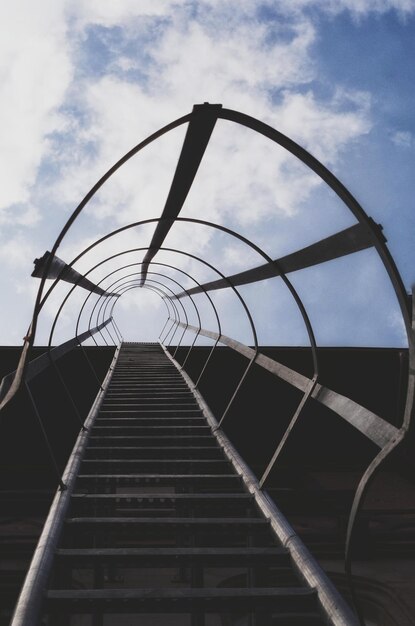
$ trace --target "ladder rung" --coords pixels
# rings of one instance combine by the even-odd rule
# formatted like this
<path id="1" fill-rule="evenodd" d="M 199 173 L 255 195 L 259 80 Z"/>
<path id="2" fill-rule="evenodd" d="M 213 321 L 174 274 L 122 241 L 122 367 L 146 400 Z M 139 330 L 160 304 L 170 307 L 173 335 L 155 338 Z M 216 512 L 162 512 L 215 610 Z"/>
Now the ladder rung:
<path id="1" fill-rule="evenodd" d="M 224 500 L 238 500 L 253 501 L 253 495 L 246 493 L 216 494 L 205 493 L 199 494 L 192 493 L 162 494 L 158 493 L 154 494 L 145 494 L 141 495 L 129 494 L 114 494 L 100 493 L 98 494 L 73 494 L 71 497 L 76 500 L 129 500 L 143 502 L 150 500 L 155 501 L 162 500 L 167 502 L 184 501 L 208 501 L 215 500 L 219 501 Z"/>
<path id="2" fill-rule="evenodd" d="M 193 455 L 196 459 L 199 454 L 201 459 L 206 459 L 206 455 L 216 457 L 223 456 L 220 448 L 211 446 L 206 447 L 196 446 L 179 447 L 175 446 L 165 446 L 149 447 L 127 446 L 117 447 L 89 446 L 86 451 L 89 458 L 92 456 L 103 459 L 111 457 L 111 453 L 115 456 L 118 454 L 134 456 L 136 458 L 152 458 L 158 453 L 162 453 L 165 459 L 167 454 L 170 457 L 176 456 L 180 451 L 180 455 Z"/>
<path id="3" fill-rule="evenodd" d="M 223 610 L 240 612 L 246 610 L 259 609 L 263 611 L 273 609 L 278 611 L 297 612 L 302 608 L 309 609 L 314 606 L 316 595 L 314 590 L 297 587 L 269 588 L 215 588 L 157 588 L 105 589 L 51 590 L 46 593 L 47 606 L 48 610 L 71 610 L 78 613 L 82 611 L 94 612 L 98 610 L 117 613 L 128 613 L 133 609 L 140 612 L 152 612 L 163 613 L 168 612 L 201 611 L 216 612 Z"/>
<path id="4" fill-rule="evenodd" d="M 226 459 L 168 459 L 163 458 L 139 459 L 123 459 L 111 458 L 109 459 L 84 459 L 83 463 L 92 465 L 97 464 L 115 464 L 120 463 L 129 465 L 134 464 L 140 465 L 141 464 L 157 463 L 161 465 L 167 464 L 170 465 L 174 464 L 193 465 L 210 465 L 214 466 L 219 464 L 226 465 L 230 462 Z"/>
<path id="5" fill-rule="evenodd" d="M 187 474 L 179 473 L 171 474 L 149 473 L 142 473 L 138 474 L 80 474 L 77 478 L 78 481 L 89 481 L 94 484 L 101 483 L 107 484 L 114 483 L 145 484 L 154 482 L 157 484 L 168 484 L 175 483 L 181 486 L 185 484 L 203 482 L 221 483 L 228 482 L 242 483 L 242 478 L 236 474 Z"/>
<path id="6" fill-rule="evenodd" d="M 139 423 L 142 424 L 148 423 L 148 425 L 161 424 L 164 422 L 167 425 L 173 426 L 196 425 L 206 425 L 206 421 L 204 417 L 198 416 L 192 416 L 178 417 L 174 416 L 168 417 L 164 416 L 160 417 L 149 417 L 146 416 L 142 417 L 132 418 Z M 105 424 L 109 420 L 113 421 L 122 420 L 128 420 L 133 419 L 131 418 L 123 418 L 98 418 L 94 423 L 98 425 L 102 420 Z"/>
<path id="7" fill-rule="evenodd" d="M 261 514 L 255 500 L 223 451 L 198 402 L 180 372 L 158 344 L 123 343 L 108 389 L 89 435 L 65 522 L 50 581 L 52 588 L 45 593 L 43 617 L 59 623 L 60 615 L 85 614 L 95 623 L 106 623 L 106 614 L 191 614 L 191 622 L 203 623 L 203 613 L 256 613 L 252 621 L 281 626 L 321 626 L 316 593 L 295 574 L 289 553 L 274 536 L 269 519 Z M 208 567 L 226 568 L 221 575 L 229 577 L 229 569 L 238 568 L 238 587 L 215 586 L 222 578 L 204 580 L 203 570 Z M 153 571 L 134 571 L 153 567 Z M 142 589 L 139 584 L 154 585 Z"/>
<path id="8" fill-rule="evenodd" d="M 95 562 L 99 559 L 107 562 L 114 561 L 118 564 L 131 562 L 136 567 L 140 567 L 157 565 L 166 567 L 181 564 L 200 564 L 206 566 L 218 565 L 222 564 L 228 567 L 231 562 L 233 566 L 258 563 L 263 564 L 287 565 L 290 561 L 289 553 L 286 549 L 278 547 L 232 548 L 202 548 L 198 547 L 186 548 L 165 548 L 156 547 L 152 548 L 113 548 L 71 549 L 59 549 L 56 553 L 59 558 L 66 561 L 87 562 Z"/>
<path id="9" fill-rule="evenodd" d="M 147 426 L 149 427 L 141 426 L 134 426 L 128 425 L 128 429 L 139 429 L 145 431 L 154 431 L 160 433 L 163 429 L 167 432 L 173 433 L 176 431 L 180 431 L 184 433 L 188 431 L 196 432 L 211 431 L 210 426 L 193 426 L 195 425 L 187 426 Z M 100 425 L 96 425 L 93 430 L 97 429 L 101 430 L 117 428 L 121 426 Z M 116 418 L 111 418 L 112 420 Z"/>
<path id="10" fill-rule="evenodd" d="M 66 519 L 66 524 L 73 526 L 108 526 L 112 527 L 117 526 L 149 526 L 178 527 L 182 528 L 193 527 L 201 527 L 205 529 L 214 531 L 214 527 L 227 526 L 240 526 L 249 528 L 256 527 L 260 528 L 269 526 L 269 521 L 264 518 L 257 517 L 253 518 L 243 517 L 197 518 L 183 517 L 181 518 L 173 517 L 75 517 Z"/>
<path id="11" fill-rule="evenodd" d="M 148 409 L 124 410 L 100 410 L 98 419 L 111 418 L 111 417 L 124 418 L 135 415 L 138 417 L 164 417 L 162 416 L 170 417 L 199 417 L 202 415 L 202 411 L 194 408 L 179 409 L 175 408 L 171 409 L 160 409 L 156 408 L 152 410 Z"/>
<path id="12" fill-rule="evenodd" d="M 181 447 L 200 446 L 214 448 L 218 447 L 217 441 L 212 435 L 174 436 L 153 436 L 121 435 L 113 435 L 111 436 L 99 435 L 89 437 L 89 446 L 92 447 L 111 444 L 116 447 L 122 447 L 123 445 L 144 444 L 157 444 L 161 447 L 166 448 L 180 444 Z"/>

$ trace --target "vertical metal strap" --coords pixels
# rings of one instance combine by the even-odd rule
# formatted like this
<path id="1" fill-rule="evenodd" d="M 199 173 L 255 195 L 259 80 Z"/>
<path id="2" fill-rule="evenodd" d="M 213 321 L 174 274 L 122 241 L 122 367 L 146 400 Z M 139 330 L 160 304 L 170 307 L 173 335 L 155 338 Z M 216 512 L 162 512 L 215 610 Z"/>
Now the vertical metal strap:
<path id="1" fill-rule="evenodd" d="M 415 381 L 415 286 L 412 292 L 412 317 L 411 332 L 409 336 L 409 375 L 407 396 L 404 414 L 403 424 L 392 439 L 385 444 L 366 470 L 356 490 L 348 522 L 345 549 L 345 570 L 354 605 L 358 614 L 361 626 L 366 626 L 358 604 L 352 571 L 352 557 L 353 543 L 355 535 L 356 521 L 364 503 L 368 489 L 385 460 L 393 453 L 404 440 L 413 423 L 414 415 Z"/>
<path id="2" fill-rule="evenodd" d="M 208 364 L 209 363 L 214 351 L 218 344 L 220 340 L 221 333 L 219 331 L 219 337 L 215 341 L 202 368 L 202 369 L 195 383 L 195 387 L 198 388 L 201 379 L 204 374 Z"/>
<path id="3" fill-rule="evenodd" d="M 298 420 L 303 410 L 310 398 L 317 384 L 317 376 L 314 376 L 310 382 L 308 388 L 304 394 L 298 406 L 292 419 L 274 453 L 267 467 L 264 472 L 259 484 L 261 489 L 264 487 L 270 475 L 273 468 L 285 445 L 287 440 Z"/>
<path id="4" fill-rule="evenodd" d="M 61 473 L 54 454 L 51 446 L 39 412 L 31 390 L 27 381 L 24 382 L 24 383 L 35 414 L 48 451 L 49 456 L 53 467 L 55 471 L 58 478 L 59 488 L 62 491 L 66 490 L 66 486 L 62 480 Z"/>
<path id="5" fill-rule="evenodd" d="M 85 427 L 82 419 L 75 402 L 73 397 L 70 391 L 65 382 L 56 362 L 55 362 L 51 356 L 50 360 L 53 367 L 63 388 L 75 415 L 82 429 L 85 430 Z M 50 351 L 48 355 L 50 356 Z"/>
<path id="6" fill-rule="evenodd" d="M 84 347 L 80 342 L 79 344 L 79 348 L 80 348 L 85 359 L 94 378 L 98 384 L 98 387 L 102 389 L 102 386 L 96 371 L 89 357 L 88 356 Z"/>
<path id="7" fill-rule="evenodd" d="M 241 387 L 253 365 L 255 362 L 258 352 L 258 345 L 257 348 L 256 353 L 250 361 L 243 374 L 235 390 L 225 409 L 217 426 L 217 428 L 220 428 L 230 409 L 235 399 L 238 394 Z"/>

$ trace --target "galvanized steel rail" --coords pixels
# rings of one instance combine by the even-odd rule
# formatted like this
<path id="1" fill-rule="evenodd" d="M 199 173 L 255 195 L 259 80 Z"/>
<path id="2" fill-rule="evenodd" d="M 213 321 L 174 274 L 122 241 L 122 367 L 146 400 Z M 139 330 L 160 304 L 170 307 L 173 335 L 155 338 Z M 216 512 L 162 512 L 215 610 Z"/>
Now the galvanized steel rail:
<path id="1" fill-rule="evenodd" d="M 89 431 L 93 424 L 101 405 L 119 355 L 120 344 L 116 349 L 106 376 L 85 421 L 85 429 L 80 432 L 69 459 L 62 477 L 65 485 L 65 490 L 58 489 L 52 503 L 22 588 L 10 626 L 35 626 L 40 622 L 38 618 L 48 581 L 53 560 L 75 483 L 88 439 Z"/>
<path id="2" fill-rule="evenodd" d="M 317 591 L 319 601 L 323 612 L 327 617 L 331 626 L 358 626 L 358 621 L 350 608 L 286 519 L 270 496 L 262 488 L 261 484 L 223 431 L 219 428 L 219 424 L 206 402 L 190 378 L 164 347 L 166 354 L 176 366 L 192 391 L 220 445 L 249 490 L 253 494 L 260 509 L 270 521 L 273 529 L 282 545 L 289 550 L 294 565 L 299 575 L 303 577 L 309 586 Z"/>

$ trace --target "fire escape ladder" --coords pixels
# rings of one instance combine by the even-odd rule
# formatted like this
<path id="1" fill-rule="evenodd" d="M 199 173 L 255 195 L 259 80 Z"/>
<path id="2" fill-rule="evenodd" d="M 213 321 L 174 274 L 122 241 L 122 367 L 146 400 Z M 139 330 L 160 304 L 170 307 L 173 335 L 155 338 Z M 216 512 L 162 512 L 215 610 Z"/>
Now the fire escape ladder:
<path id="1" fill-rule="evenodd" d="M 88 438 L 53 561 L 52 571 L 44 597 L 42 613 L 48 624 L 77 624 L 75 615 L 94 625 L 123 624 L 127 614 L 145 623 L 206 625 L 225 624 L 320 626 L 327 623 L 319 605 L 316 591 L 306 584 L 295 571 L 289 552 L 282 544 L 220 443 L 200 404 L 184 378 L 159 344 L 123 343 L 100 409 L 89 429 Z"/>
<path id="2" fill-rule="evenodd" d="M 138 623 L 157 626 L 358 626 L 364 619 L 348 606 L 268 494 L 265 487 L 296 424 L 307 416 L 305 409 L 313 401 L 368 440 L 377 448 L 356 489 L 347 526 L 345 553 L 345 571 L 354 605 L 359 610 L 352 569 L 354 531 L 371 480 L 412 430 L 415 383 L 415 308 L 415 298 L 408 296 L 380 226 L 371 219 L 341 181 L 305 149 L 284 134 L 249 115 L 206 102 L 145 138 L 110 167 L 86 194 L 63 227 L 50 251 L 35 261 L 34 277 L 41 278 L 33 313 L 16 371 L 6 376 L 0 386 L 0 410 L 6 408 L 19 393 L 25 393 L 59 484 L 14 612 L 10 626 L 125 626 Z M 408 382 L 401 381 L 407 397 L 398 419 L 389 420 L 322 383 L 315 333 L 302 296 L 287 275 L 366 250 L 378 254 L 396 296 L 407 335 L 409 350 Z M 268 139 L 325 183 L 334 199 L 348 211 L 352 225 L 283 256 L 271 257 L 255 242 L 225 225 L 230 212 L 218 213 L 217 222 L 181 214 L 212 135 L 231 123 Z M 88 243 L 68 264 L 55 254 L 73 224 L 101 188 L 125 163 L 154 141 L 185 124 L 189 124 L 162 214 L 145 220 L 139 215 Z M 223 431 L 222 424 L 246 380 L 256 368 L 290 386 L 299 400 L 261 478 L 256 477 Z M 237 287 L 279 278 L 299 314 L 310 346 L 313 368 L 308 377 L 260 351 L 253 313 Z M 81 428 L 63 475 L 32 392 L 31 381 L 50 366 Z M 122 294 L 142 287 L 160 296 L 169 314 L 158 343 L 124 343 L 112 313 Z M 198 390 L 200 380 L 212 366 L 211 357 L 220 343 L 248 361 L 221 416 L 213 416 Z M 56 362 L 78 345 L 100 390 L 85 422 Z M 257 259 L 254 266 L 229 275 L 195 252 L 192 232 L 198 230 L 217 235 L 217 242 L 231 241 Z M 241 311 L 250 334 L 250 346 L 223 334 L 221 314 L 209 292 L 226 288 Z M 48 351 L 30 361 L 41 313 L 52 293 L 61 280 L 73 284 L 61 301 L 50 329 Z M 77 286 L 89 291 L 78 313 L 75 337 L 52 349 L 60 315 Z M 91 338 L 96 345 L 117 345 L 113 361 L 102 384 L 81 344 Z M 186 375 L 186 362 L 199 337 L 214 341 L 196 381 Z M 188 249 L 168 248 L 170 230 L 177 224 L 192 243 Z M 125 249 L 126 242 L 135 240 L 136 229 L 153 225 L 154 232 L 147 246 Z M 195 294 L 202 296 L 215 327 L 204 329 Z M 177 362 L 186 332 L 195 335 L 179 367 Z M 98 253 L 104 243 L 105 257 L 82 274 L 74 266 L 85 268 Z M 193 266 L 205 273 L 207 282 L 201 283 L 191 274 Z M 227 308 L 226 325 L 233 325 L 233 308 Z M 46 291 L 46 279 L 55 281 Z M 89 316 L 88 329 L 80 333 Z"/>

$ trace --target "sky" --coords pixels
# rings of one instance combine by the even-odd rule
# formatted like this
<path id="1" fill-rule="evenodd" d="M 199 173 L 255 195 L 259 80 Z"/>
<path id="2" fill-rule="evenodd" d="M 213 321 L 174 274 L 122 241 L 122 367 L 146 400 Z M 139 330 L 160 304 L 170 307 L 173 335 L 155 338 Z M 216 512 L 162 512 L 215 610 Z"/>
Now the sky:
<path id="1" fill-rule="evenodd" d="M 408 292 L 415 283 L 413 240 L 415 231 L 415 115 L 415 0 L 57 0 L 19 0 L 0 4 L 0 83 L 1 97 L 0 276 L 2 300 L 1 344 L 20 345 L 30 321 L 39 280 L 30 277 L 34 259 L 50 249 L 66 220 L 97 179 L 127 151 L 157 129 L 190 112 L 195 103 L 211 102 L 252 115 L 291 137 L 318 158 L 349 188 L 368 214 L 381 225 Z M 230 122 L 218 121 L 181 215 L 222 223 L 253 241 L 276 259 L 354 224 L 354 218 L 329 189 L 293 157 L 262 137 Z M 318 345 L 406 346 L 401 314 L 384 268 L 372 249 L 289 275 L 309 312 Z M 95 196 L 60 246 L 58 256 L 68 262 L 104 234 L 129 223 L 161 216 L 186 130 L 185 124 L 166 135 L 131 159 Z M 161 251 L 151 264 L 147 289 L 132 289 L 118 300 L 113 312 L 126 340 L 156 340 L 166 318 L 166 306 L 156 291 L 161 283 L 176 293 L 196 283 L 185 272 L 200 282 L 216 279 L 217 274 L 202 263 L 175 252 Z M 260 344 L 307 345 L 308 341 L 302 317 L 281 279 L 277 278 L 239 289 L 253 316 Z M 163 246 L 200 256 L 228 275 L 264 263 L 260 256 L 234 238 L 206 227 L 181 223 L 171 230 Z M 153 224 L 127 230 L 84 256 L 74 267 L 83 273 L 112 253 L 148 246 L 154 229 Z M 222 332 L 250 345 L 253 334 L 238 296 L 225 290 L 211 293 L 222 320 Z M 88 293 L 78 287 L 62 310 L 51 343 L 57 343 L 75 335 L 77 314 Z M 104 264 L 89 275 L 96 283 L 111 271 L 116 272 L 103 285 L 139 270 L 117 267 L 140 262 L 145 254 L 139 250 Z M 47 343 L 54 315 L 69 287 L 59 285 L 41 313 L 36 344 Z M 205 295 L 193 298 L 201 313 L 203 328 L 217 331 L 215 317 Z M 86 329 L 96 296 L 88 298 L 79 328 Z M 198 324 L 193 303 L 184 303 L 190 324 Z"/>

